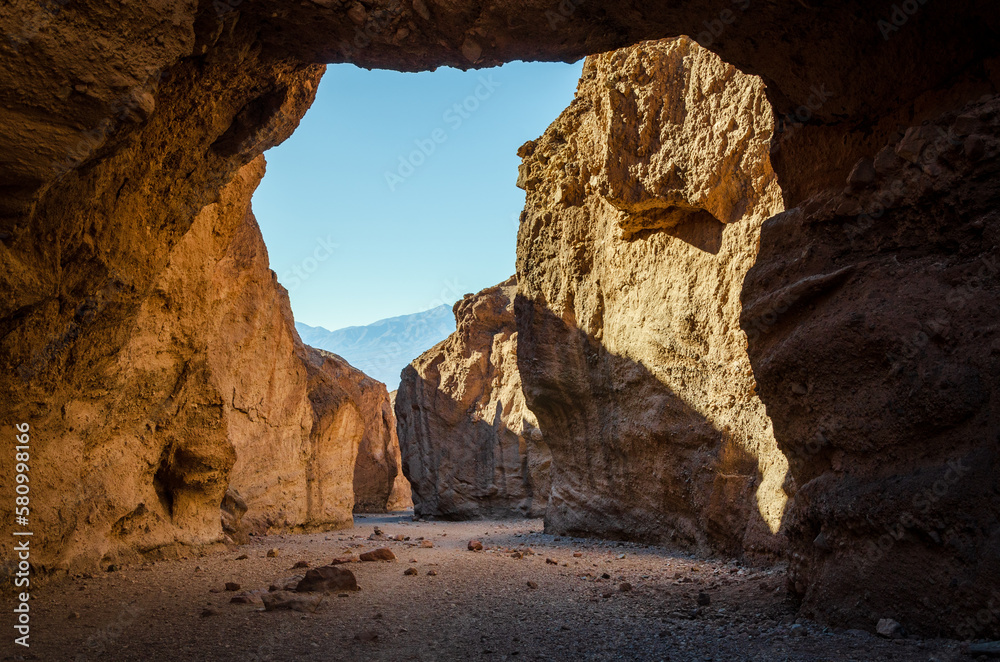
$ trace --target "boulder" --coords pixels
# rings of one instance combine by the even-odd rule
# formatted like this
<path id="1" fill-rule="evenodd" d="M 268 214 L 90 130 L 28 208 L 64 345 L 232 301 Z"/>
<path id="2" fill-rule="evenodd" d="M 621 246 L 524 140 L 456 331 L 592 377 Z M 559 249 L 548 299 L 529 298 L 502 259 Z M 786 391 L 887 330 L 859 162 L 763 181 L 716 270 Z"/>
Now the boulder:
<path id="1" fill-rule="evenodd" d="M 360 590 L 353 572 L 337 565 L 329 565 L 308 570 L 303 578 L 295 588 L 295 592 L 315 592 L 328 593 Z"/>

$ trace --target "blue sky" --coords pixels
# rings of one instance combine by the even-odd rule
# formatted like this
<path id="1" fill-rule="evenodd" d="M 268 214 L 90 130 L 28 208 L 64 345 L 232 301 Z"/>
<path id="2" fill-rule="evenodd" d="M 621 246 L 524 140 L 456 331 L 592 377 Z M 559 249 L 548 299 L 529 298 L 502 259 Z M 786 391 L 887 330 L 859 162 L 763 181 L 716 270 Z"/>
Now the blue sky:
<path id="1" fill-rule="evenodd" d="M 537 138 L 571 101 L 583 64 L 514 62 L 495 69 L 464 72 L 447 68 L 419 74 L 363 70 L 350 65 L 331 65 L 320 86 L 316 101 L 291 139 L 267 152 L 267 173 L 252 204 L 269 251 L 271 266 L 289 292 L 296 320 L 331 330 L 425 310 L 500 282 L 514 273 L 517 221 L 525 196 L 515 185 L 518 165 L 517 148 L 527 140 Z"/>

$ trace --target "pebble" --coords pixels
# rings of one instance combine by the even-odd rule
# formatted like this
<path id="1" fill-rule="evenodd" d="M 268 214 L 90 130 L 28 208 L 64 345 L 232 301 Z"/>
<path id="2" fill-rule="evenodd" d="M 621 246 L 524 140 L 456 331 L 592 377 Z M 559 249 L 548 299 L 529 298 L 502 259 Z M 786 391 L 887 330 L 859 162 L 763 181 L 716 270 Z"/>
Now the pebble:
<path id="1" fill-rule="evenodd" d="M 268 551 L 266 555 L 269 558 L 274 558 L 278 557 L 279 553 L 280 553 L 278 548 L 273 548 L 269 550 Z"/>
<path id="2" fill-rule="evenodd" d="M 477 540 L 469 540 L 467 547 L 469 551 L 483 551 L 483 545 L 481 541 Z"/>
<path id="3" fill-rule="evenodd" d="M 901 639 L 904 635 L 904 631 L 902 625 L 893 619 L 883 618 L 878 621 L 876 629 L 877 634 L 883 637 L 893 639 Z"/>
<path id="4" fill-rule="evenodd" d="M 410 567 L 405 570 L 403 574 L 407 576 L 414 576 L 418 574 L 418 570 L 414 567 Z"/>

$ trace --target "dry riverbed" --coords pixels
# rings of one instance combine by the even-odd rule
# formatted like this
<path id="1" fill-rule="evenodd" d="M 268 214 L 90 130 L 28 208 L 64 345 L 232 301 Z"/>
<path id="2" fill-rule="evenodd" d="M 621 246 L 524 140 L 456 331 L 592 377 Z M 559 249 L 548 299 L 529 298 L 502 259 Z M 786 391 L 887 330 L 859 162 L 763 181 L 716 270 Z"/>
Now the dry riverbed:
<path id="1" fill-rule="evenodd" d="M 320 534 L 269 536 L 228 552 L 129 567 L 96 575 L 50 581 L 35 595 L 31 653 L 9 652 L 4 659 L 177 661 L 389 660 L 675 660 L 764 660 L 950 661 L 971 660 L 959 642 L 905 638 L 892 640 L 853 630 L 839 630 L 796 619 L 786 595 L 784 573 L 689 557 L 663 548 L 543 535 L 541 521 L 413 522 L 409 514 L 357 517 L 353 529 Z M 393 549 L 395 562 L 359 562 L 342 565 L 355 573 L 361 591 L 326 596 L 315 612 L 264 611 L 258 599 L 248 604 L 230 603 L 235 595 L 264 591 L 275 581 L 305 572 L 297 563 L 320 567 L 337 558 L 381 547 Z M 483 542 L 484 551 L 468 551 L 472 539 Z M 226 582 L 240 585 L 239 591 L 226 591 Z M 384 535 L 369 540 L 377 526 Z"/>

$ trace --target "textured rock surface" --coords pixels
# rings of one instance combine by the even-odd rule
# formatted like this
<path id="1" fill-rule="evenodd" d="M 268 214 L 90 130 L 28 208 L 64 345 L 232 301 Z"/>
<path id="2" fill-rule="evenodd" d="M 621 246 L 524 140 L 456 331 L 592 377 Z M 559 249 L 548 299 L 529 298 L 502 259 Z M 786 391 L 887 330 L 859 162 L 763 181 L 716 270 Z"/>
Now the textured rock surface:
<path id="1" fill-rule="evenodd" d="M 394 422 L 392 432 L 394 441 L 393 452 L 398 469 L 386 507 L 389 512 L 404 510 L 413 508 L 413 503 L 411 486 L 402 469 L 402 458 L 397 433 L 397 427 L 395 423 L 395 404 L 397 391 L 393 390 L 389 394 L 391 414 Z"/>
<path id="2" fill-rule="evenodd" d="M 454 305 L 457 332 L 412 362 L 404 371 L 395 404 L 405 472 L 412 485 L 415 515 L 457 519 L 482 517 L 543 516 L 548 502 L 550 454 L 534 415 L 526 408 L 517 366 L 517 337 L 513 306 L 517 285 L 513 278 L 499 285 L 465 297 Z"/>
<path id="3" fill-rule="evenodd" d="M 248 203 L 264 169 L 262 156 L 241 169 L 214 204 L 206 206 L 168 256 L 166 267 L 134 314 L 123 319 L 127 326 L 122 349 L 83 373 L 103 376 L 67 398 L 59 409 L 32 421 L 51 435 L 32 457 L 36 473 L 34 511 L 39 521 L 54 522 L 39 534 L 33 557 L 40 567 L 80 566 L 176 544 L 195 545 L 222 540 L 224 522 L 231 540 L 244 540 L 247 533 L 274 530 L 328 528 L 350 524 L 354 497 L 354 464 L 363 437 L 391 438 L 392 427 L 381 416 L 390 411 L 386 390 L 338 358 L 302 345 L 294 329 L 287 296 L 268 267 L 267 252 Z M 102 294 L 80 310 L 66 337 L 101 342 L 101 331 L 90 326 L 107 303 Z M 18 367 L 26 382 L 51 371 L 59 356 L 53 351 Z M 382 486 L 383 508 L 393 482 Z M 70 366 L 82 360 L 69 354 Z"/>
<path id="4" fill-rule="evenodd" d="M 355 500 L 354 511 L 361 513 L 377 513 L 389 510 L 403 510 L 413 505 L 408 500 L 409 486 L 402 472 L 400 450 L 397 436 L 395 415 L 393 411 L 393 401 L 384 384 L 363 374 L 359 371 L 354 371 L 358 376 L 357 384 L 360 394 L 359 401 L 365 422 L 365 432 L 360 446 L 353 477 Z"/>
<path id="5" fill-rule="evenodd" d="M 742 278 L 755 259 L 760 222 L 782 208 L 780 192 L 767 157 L 773 123 L 761 82 L 722 62 L 716 55 L 683 38 L 646 44 L 587 59 L 575 101 L 539 140 L 523 145 L 519 183 L 528 193 L 518 239 L 518 358 L 528 406 L 536 413 L 553 455 L 552 492 L 545 525 L 551 532 L 675 542 L 702 549 L 715 548 L 769 554 L 780 549 L 779 527 L 786 498 L 782 486 L 787 464 L 775 445 L 769 420 L 756 393 L 739 321 Z"/>
<path id="6" fill-rule="evenodd" d="M 745 282 L 743 324 L 750 338 L 750 357 L 780 445 L 787 454 L 798 489 L 787 517 L 787 531 L 795 552 L 790 571 L 805 610 L 840 623 L 870 628 L 879 618 L 892 617 L 908 630 L 972 637 L 998 634 L 995 606 L 1000 604 L 1000 508 L 998 404 L 1000 389 L 1000 335 L 995 317 L 1000 298 L 1000 100 L 994 97 L 943 116 L 934 122 L 904 130 L 872 159 L 859 164 L 849 184 L 817 195 L 763 224 L 760 258 Z"/>
<path id="7" fill-rule="evenodd" d="M 29 420 L 42 440 L 33 459 L 52 502 L 38 504 L 36 523 L 53 533 L 39 559 L 54 558 L 75 544 L 102 546 L 108 517 L 129 515 L 131 460 L 157 464 L 143 445 L 148 426 L 170 425 L 156 413 L 184 396 L 197 405 L 177 420 L 199 431 L 186 440 L 195 458 L 223 466 L 233 459 L 209 448 L 222 420 L 221 395 L 199 391 L 205 366 L 194 360 L 181 376 L 151 375 L 151 382 L 130 382 L 118 360 L 173 248 L 241 167 L 288 135 L 311 100 L 323 62 L 341 61 L 410 70 L 447 64 L 480 66 L 511 59 L 574 58 L 646 39 L 691 33 L 745 71 L 763 76 L 779 124 L 772 160 L 788 207 L 843 181 L 860 156 L 870 157 L 903 126 L 914 125 L 1000 88 L 1000 7 L 992 0 L 951 3 L 772 3 L 688 1 L 627 6 L 608 0 L 554 4 L 549 0 L 473 3 L 304 2 L 156 0 L 125 5 L 105 1 L 59 2 L 39 4 L 17 1 L 0 7 L 0 218 L 0 417 L 5 425 Z M 219 491 L 219 477 L 185 461 L 175 456 L 183 475 L 174 479 L 190 493 Z M 193 511 L 178 538 L 197 541 L 207 520 Z M 935 250 L 945 264 L 960 251 L 956 243 L 930 243 L 928 261 Z M 851 362 L 859 381 L 874 380 L 884 366 Z M 162 537 L 138 530 L 125 548 L 141 547 Z M 9 484 L 13 464 L 1 457 L 0 482 Z M 893 382 L 899 398 L 909 397 L 907 385 Z M 928 218 L 926 227 L 948 233 L 948 228 Z M 946 403 L 961 410 L 961 394 Z M 86 507 L 71 507 L 74 493 Z M 802 285 L 811 292 L 826 281 Z M 125 480 L 103 475 L 113 469 Z M 854 181 L 869 179 L 862 169 Z"/>

